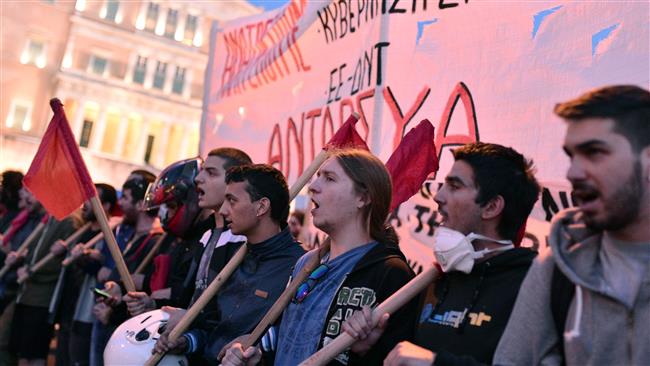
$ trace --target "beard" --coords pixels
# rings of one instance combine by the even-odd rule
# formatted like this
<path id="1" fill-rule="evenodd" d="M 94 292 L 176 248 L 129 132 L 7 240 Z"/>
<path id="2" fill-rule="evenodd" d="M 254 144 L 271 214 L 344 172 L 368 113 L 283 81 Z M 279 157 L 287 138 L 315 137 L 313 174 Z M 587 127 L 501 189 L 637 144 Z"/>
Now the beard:
<path id="1" fill-rule="evenodd" d="M 603 219 L 599 219 L 592 215 L 585 214 L 583 215 L 586 225 L 590 228 L 597 231 L 617 231 L 624 228 L 633 222 L 638 218 L 641 207 L 641 198 L 644 193 L 641 164 L 638 158 L 634 164 L 632 172 L 626 181 L 622 183 L 619 189 L 613 193 L 611 197 L 605 202 L 604 207 L 605 211 Z"/>

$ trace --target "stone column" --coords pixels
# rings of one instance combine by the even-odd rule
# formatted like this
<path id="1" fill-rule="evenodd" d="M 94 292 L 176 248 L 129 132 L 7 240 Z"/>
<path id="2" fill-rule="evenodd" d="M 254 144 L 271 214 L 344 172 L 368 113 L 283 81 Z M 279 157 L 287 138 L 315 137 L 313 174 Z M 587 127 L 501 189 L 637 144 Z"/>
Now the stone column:
<path id="1" fill-rule="evenodd" d="M 170 95 L 172 88 L 174 76 L 176 69 L 177 66 L 169 62 L 167 62 L 165 81 L 163 89 L 163 92 Z"/>
<path id="2" fill-rule="evenodd" d="M 142 124 L 141 133 L 138 140 L 138 143 L 135 155 L 133 158 L 134 162 L 138 164 L 144 164 L 144 156 L 146 149 L 147 142 L 149 130 L 149 121 L 143 118 Z"/>
<path id="3" fill-rule="evenodd" d="M 191 87 L 193 79 L 193 70 L 191 67 L 187 67 L 186 70 L 184 83 L 182 96 L 186 99 L 190 99 L 192 87 Z"/>
<path id="4" fill-rule="evenodd" d="M 157 65 L 157 61 L 150 57 L 147 57 L 147 65 L 145 75 L 144 86 L 146 89 L 150 89 L 152 87 L 153 83 L 154 76 L 156 69 Z"/>
<path id="5" fill-rule="evenodd" d="M 197 17 L 197 26 L 193 41 L 193 45 L 197 47 L 201 47 L 203 43 L 203 21 L 202 17 Z"/>
<path id="6" fill-rule="evenodd" d="M 93 126 L 91 133 L 91 140 L 89 146 L 90 149 L 96 151 L 101 151 L 101 147 L 104 137 L 105 130 L 106 126 L 106 118 L 107 112 L 106 107 L 100 105 L 100 109 L 98 117 Z"/>
<path id="7" fill-rule="evenodd" d="M 129 124 L 128 115 L 126 111 L 122 111 L 121 115 L 116 139 L 116 143 L 114 147 L 113 153 L 119 156 L 123 156 L 123 152 L 126 141 L 126 135 L 128 131 Z"/>
<path id="8" fill-rule="evenodd" d="M 155 30 L 155 34 L 159 35 L 160 36 L 164 35 L 166 22 L 167 14 L 168 9 L 161 6 L 159 8 L 159 15 Z"/>
<path id="9" fill-rule="evenodd" d="M 73 124 L 71 127 L 75 136 L 77 143 L 78 143 L 80 138 L 83 126 L 84 114 L 85 107 L 86 101 L 85 99 L 77 99 L 77 107 L 73 119 Z"/>
<path id="10" fill-rule="evenodd" d="M 68 69 L 72 67 L 73 61 L 73 55 L 75 39 L 73 35 L 71 35 L 66 45 L 64 56 L 62 60 L 62 64 L 61 65 L 63 69 Z"/>
<path id="11" fill-rule="evenodd" d="M 186 22 L 187 14 L 179 9 L 178 12 L 178 17 L 177 30 L 176 28 L 174 39 L 177 41 L 182 42 L 184 38 L 185 26 Z"/>
<path id="12" fill-rule="evenodd" d="M 127 66 L 127 70 L 125 74 L 125 79 L 124 81 L 128 83 L 132 83 L 135 66 L 136 60 L 137 62 L 138 53 L 139 52 L 135 51 L 131 53 L 129 57 Z"/>
<path id="13" fill-rule="evenodd" d="M 163 123 L 162 127 L 162 131 L 159 143 L 157 144 L 159 148 L 158 151 L 154 151 L 156 159 L 152 159 L 160 168 L 164 168 L 166 163 L 166 153 L 169 148 L 175 148 L 168 145 L 171 129 L 171 123 Z"/>
<path id="14" fill-rule="evenodd" d="M 184 124 L 183 126 L 183 130 L 181 142 L 179 150 L 177 156 L 180 155 L 180 158 L 184 159 L 185 158 L 190 158 L 189 153 L 188 155 L 189 140 L 191 129 L 188 125 L 189 124 Z"/>

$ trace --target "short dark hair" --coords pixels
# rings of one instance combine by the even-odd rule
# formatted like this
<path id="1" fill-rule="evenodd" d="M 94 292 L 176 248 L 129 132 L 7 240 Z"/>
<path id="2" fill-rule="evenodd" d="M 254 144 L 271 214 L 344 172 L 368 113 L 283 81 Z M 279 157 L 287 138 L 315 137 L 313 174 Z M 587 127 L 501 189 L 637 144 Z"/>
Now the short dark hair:
<path id="1" fill-rule="evenodd" d="M 499 195 L 503 197 L 505 203 L 497 229 L 499 234 L 506 239 L 515 240 L 518 232 L 526 220 L 538 198 L 541 189 L 534 175 L 533 162 L 511 148 L 496 144 L 478 142 L 465 145 L 452 151 L 456 161 L 463 161 L 472 167 L 474 182 L 479 190 L 475 202 L 482 206 Z"/>
<path id="2" fill-rule="evenodd" d="M 130 175 L 136 175 L 141 177 L 147 181 L 153 182 L 156 178 L 155 174 L 147 170 L 143 169 L 136 169 L 131 172 Z"/>
<path id="3" fill-rule="evenodd" d="M 136 202 L 144 199 L 145 194 L 149 184 L 153 183 L 153 180 L 137 178 L 133 178 L 126 181 L 123 185 L 122 190 L 130 189 L 133 202 Z"/>
<path id="4" fill-rule="evenodd" d="M 555 114 L 569 121 L 578 121 L 589 118 L 611 118 L 615 122 L 614 131 L 624 136 L 630 143 L 634 151 L 638 153 L 650 144 L 650 91 L 634 85 L 617 85 L 615 86 L 608 86 L 592 90 L 574 99 L 556 105 L 554 109 Z"/>
<path id="5" fill-rule="evenodd" d="M 127 188 L 131 191 L 132 201 L 134 203 L 144 199 L 148 186 L 155 181 L 155 176 L 149 176 L 147 175 L 142 178 L 133 178 L 124 183 L 122 189 L 124 192 Z M 158 212 L 158 208 L 154 208 L 145 211 L 148 216 L 153 217 L 157 216 Z"/>
<path id="6" fill-rule="evenodd" d="M 285 177 L 280 171 L 266 164 L 255 164 L 231 167 L 226 173 L 225 181 L 227 185 L 234 182 L 247 182 L 246 190 L 252 201 L 256 201 L 264 197 L 268 198 L 271 204 L 271 218 L 283 228 L 287 226 L 287 220 L 289 212 L 289 192 Z"/>
<path id="7" fill-rule="evenodd" d="M 117 195 L 116 191 L 114 187 L 108 184 L 104 183 L 95 183 L 95 186 L 98 191 L 100 200 L 103 203 L 108 203 L 110 206 L 110 211 L 116 206 L 117 202 Z"/>
<path id="8" fill-rule="evenodd" d="M 293 210 L 295 211 L 291 212 L 290 216 L 295 217 L 300 223 L 302 225 L 304 224 L 304 220 L 305 214 L 303 211 L 299 210 Z"/>
<path id="9" fill-rule="evenodd" d="M 247 165 L 252 164 L 252 161 L 248 154 L 241 150 L 235 148 L 227 147 L 212 149 L 208 154 L 208 156 L 216 156 L 221 158 L 225 160 L 224 166 L 224 170 L 227 170 L 232 167 L 235 166 Z"/>
<path id="10" fill-rule="evenodd" d="M 1 184 L 2 188 L 0 191 L 0 203 L 4 204 L 8 209 L 13 210 L 18 210 L 19 192 L 22 187 L 23 174 L 19 171 L 7 170 L 2 173 L 2 179 Z"/>

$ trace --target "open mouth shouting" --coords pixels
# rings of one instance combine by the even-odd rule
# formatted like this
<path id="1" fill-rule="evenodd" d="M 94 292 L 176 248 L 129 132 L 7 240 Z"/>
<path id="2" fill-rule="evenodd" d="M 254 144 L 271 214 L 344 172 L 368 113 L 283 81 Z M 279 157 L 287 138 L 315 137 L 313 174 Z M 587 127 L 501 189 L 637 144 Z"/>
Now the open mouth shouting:
<path id="1" fill-rule="evenodd" d="M 313 205 L 313 208 L 311 210 L 312 215 L 316 215 L 315 214 L 320 206 L 318 202 L 312 198 L 311 200 Z"/>
<path id="2" fill-rule="evenodd" d="M 445 223 L 448 219 L 448 215 L 444 209 L 440 207 L 438 209 L 438 213 L 439 217 L 438 221 L 440 224 L 440 225 L 444 226 Z"/>
<path id="3" fill-rule="evenodd" d="M 205 191 L 200 187 L 198 186 L 197 185 L 196 190 L 198 194 L 198 200 L 200 201 L 202 200 L 204 195 L 205 195 Z"/>
<path id="4" fill-rule="evenodd" d="M 578 183 L 573 185 L 573 189 L 572 193 L 573 197 L 576 201 L 579 207 L 583 211 L 592 211 L 596 209 L 599 202 L 600 194 L 598 190 L 585 184 Z"/>

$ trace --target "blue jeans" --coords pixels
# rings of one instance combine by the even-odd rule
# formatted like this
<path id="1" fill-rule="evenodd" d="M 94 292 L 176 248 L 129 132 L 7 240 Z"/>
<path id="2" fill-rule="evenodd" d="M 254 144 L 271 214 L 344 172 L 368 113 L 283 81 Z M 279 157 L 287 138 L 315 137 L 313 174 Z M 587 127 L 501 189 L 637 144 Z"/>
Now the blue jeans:
<path id="1" fill-rule="evenodd" d="M 103 366 L 103 353 L 106 346 L 113 332 L 117 327 L 109 325 L 107 326 L 103 325 L 102 323 L 95 319 L 93 323 L 91 339 L 90 366 Z"/>

